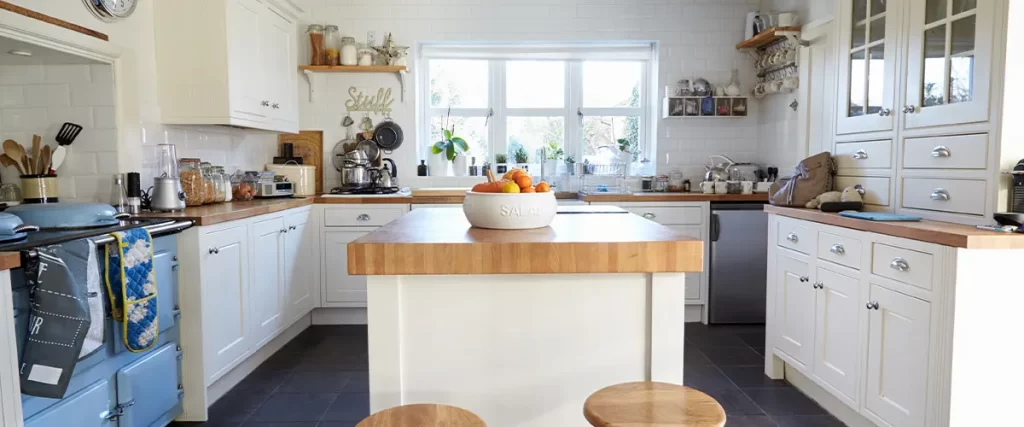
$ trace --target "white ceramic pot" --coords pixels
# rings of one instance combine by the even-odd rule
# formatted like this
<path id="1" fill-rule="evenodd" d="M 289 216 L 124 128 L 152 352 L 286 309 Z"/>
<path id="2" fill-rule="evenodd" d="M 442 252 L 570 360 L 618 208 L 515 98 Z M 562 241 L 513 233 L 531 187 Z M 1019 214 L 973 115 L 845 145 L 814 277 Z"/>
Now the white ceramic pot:
<path id="1" fill-rule="evenodd" d="M 459 154 L 452 163 L 453 167 L 454 176 L 466 176 L 468 172 L 467 159 L 465 155 Z"/>
<path id="2" fill-rule="evenodd" d="M 435 177 L 442 176 L 450 176 L 448 167 L 449 161 L 445 158 L 443 153 L 439 154 L 428 154 L 428 174 Z"/>
<path id="3" fill-rule="evenodd" d="M 464 213 L 472 226 L 480 228 L 497 229 L 530 229 L 546 227 L 551 223 L 557 212 L 558 206 L 553 192 L 539 193 L 480 193 L 468 191 L 463 204 Z"/>
<path id="4" fill-rule="evenodd" d="M 631 168 L 633 160 L 633 156 L 632 153 L 620 151 L 617 156 L 619 162 L 623 164 L 624 170 L 624 176 L 631 176 Z"/>

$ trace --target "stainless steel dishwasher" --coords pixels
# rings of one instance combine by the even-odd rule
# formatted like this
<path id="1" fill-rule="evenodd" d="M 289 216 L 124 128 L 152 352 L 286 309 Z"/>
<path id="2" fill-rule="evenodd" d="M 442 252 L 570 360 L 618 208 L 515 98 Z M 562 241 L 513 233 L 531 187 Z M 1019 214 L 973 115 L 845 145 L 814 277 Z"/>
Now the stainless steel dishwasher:
<path id="1" fill-rule="evenodd" d="M 712 203 L 710 227 L 709 314 L 709 323 L 765 323 L 768 216 L 764 211 L 762 203 Z"/>

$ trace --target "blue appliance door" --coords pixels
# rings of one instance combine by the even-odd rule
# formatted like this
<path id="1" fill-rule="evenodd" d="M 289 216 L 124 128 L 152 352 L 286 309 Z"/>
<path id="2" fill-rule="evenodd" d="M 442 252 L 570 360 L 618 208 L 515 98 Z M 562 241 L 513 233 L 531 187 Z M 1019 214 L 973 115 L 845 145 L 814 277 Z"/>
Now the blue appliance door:
<path id="1" fill-rule="evenodd" d="M 117 403 L 125 410 L 119 421 L 119 427 L 147 427 L 167 417 L 168 413 L 179 409 L 182 394 L 178 387 L 180 383 L 179 356 L 176 343 L 168 343 L 117 372 Z"/>
<path id="2" fill-rule="evenodd" d="M 25 427 L 59 427 L 71 425 L 86 427 L 116 427 L 117 423 L 109 419 L 115 404 L 113 400 L 114 396 L 112 387 L 109 381 L 102 380 L 67 398 L 49 410 L 25 421 Z"/>

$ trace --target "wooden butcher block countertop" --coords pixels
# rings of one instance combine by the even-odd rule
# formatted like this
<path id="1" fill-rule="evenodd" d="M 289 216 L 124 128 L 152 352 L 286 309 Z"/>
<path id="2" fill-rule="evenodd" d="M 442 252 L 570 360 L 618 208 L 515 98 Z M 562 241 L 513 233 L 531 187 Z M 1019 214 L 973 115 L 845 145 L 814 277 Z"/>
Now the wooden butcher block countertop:
<path id="1" fill-rule="evenodd" d="M 166 218 L 180 220 L 193 220 L 197 226 L 205 226 L 257 216 L 314 204 L 314 198 L 281 198 L 279 199 L 259 199 L 243 202 L 228 202 L 187 208 L 183 211 L 177 212 L 149 212 L 140 214 L 139 217 L 158 218 Z"/>
<path id="2" fill-rule="evenodd" d="M 677 233 L 668 228 L 635 215 L 608 213 L 580 214 L 557 214 L 550 227 L 528 230 L 492 230 L 471 227 L 461 210 L 428 208 L 416 210 L 348 244 L 348 274 L 359 275 L 517 274 L 630 273 L 681 272 L 701 272 L 703 265 L 703 242 Z"/>
<path id="3" fill-rule="evenodd" d="M 341 197 L 328 195 L 318 196 L 315 200 L 315 204 L 462 204 L 468 188 L 455 191 L 445 191 L 413 190 L 412 195 L 378 196 L 345 196 Z M 557 199 L 578 199 L 578 193 L 572 193 L 560 192 L 555 194 Z"/>
<path id="4" fill-rule="evenodd" d="M 580 199 L 586 202 L 686 202 L 701 202 L 705 201 L 714 202 L 768 202 L 768 193 L 740 194 L 721 194 L 685 193 L 666 193 L 644 193 L 622 194 L 590 194 L 582 195 Z"/>
<path id="5" fill-rule="evenodd" d="M 769 213 L 836 226 L 953 247 L 971 249 L 1024 249 L 1024 234 L 998 232 L 978 229 L 973 226 L 945 222 L 925 220 L 914 222 L 894 222 L 872 221 L 843 217 L 836 213 L 826 213 L 813 209 L 794 208 L 765 205 L 764 210 Z"/>

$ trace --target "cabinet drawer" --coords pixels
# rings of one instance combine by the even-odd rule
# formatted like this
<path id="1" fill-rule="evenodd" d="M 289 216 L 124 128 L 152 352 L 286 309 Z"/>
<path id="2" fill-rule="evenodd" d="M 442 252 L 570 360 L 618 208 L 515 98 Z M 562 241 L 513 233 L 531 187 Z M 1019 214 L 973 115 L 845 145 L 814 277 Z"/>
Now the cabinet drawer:
<path id="1" fill-rule="evenodd" d="M 984 215 L 986 204 L 986 182 L 981 180 L 932 179 L 919 178 L 904 178 L 902 193 L 902 207 L 909 208 L 978 215 Z"/>
<path id="2" fill-rule="evenodd" d="M 397 207 L 365 207 L 364 206 L 349 208 L 335 208 L 325 209 L 324 214 L 324 225 L 328 227 L 351 226 L 382 226 L 404 215 L 404 209 Z"/>
<path id="3" fill-rule="evenodd" d="M 855 187 L 860 184 L 865 190 L 863 197 L 865 204 L 881 206 L 890 206 L 890 178 L 882 177 L 866 177 L 844 176 L 837 176 L 835 179 L 835 188 L 839 191 L 847 187 Z"/>
<path id="4" fill-rule="evenodd" d="M 912 285 L 927 290 L 931 290 L 933 263 L 933 254 L 877 243 L 873 244 L 871 272 L 876 275 Z"/>
<path id="5" fill-rule="evenodd" d="M 903 167 L 907 169 L 929 169 L 933 168 L 944 169 L 985 169 L 987 160 L 988 134 L 976 134 L 956 136 L 927 138 L 909 138 L 905 140 L 903 163 Z"/>
<path id="6" fill-rule="evenodd" d="M 836 144 L 834 159 L 835 158 L 837 169 L 885 169 L 891 166 L 892 140 L 883 140 L 879 141 L 839 143 Z"/>
<path id="7" fill-rule="evenodd" d="M 817 239 L 817 257 L 821 259 L 831 261 L 835 263 L 856 269 L 860 269 L 861 261 L 861 242 L 857 239 L 837 235 L 825 232 L 819 232 Z"/>
<path id="8" fill-rule="evenodd" d="M 791 249 L 806 254 L 812 254 L 816 246 L 815 241 L 816 235 L 814 231 L 805 223 L 797 221 L 779 218 L 778 224 L 777 241 L 777 245 L 783 247 Z"/>
<path id="9" fill-rule="evenodd" d="M 701 208 L 697 207 L 627 207 L 626 210 L 633 213 L 664 225 L 697 225 L 702 224 L 703 220 Z"/>

